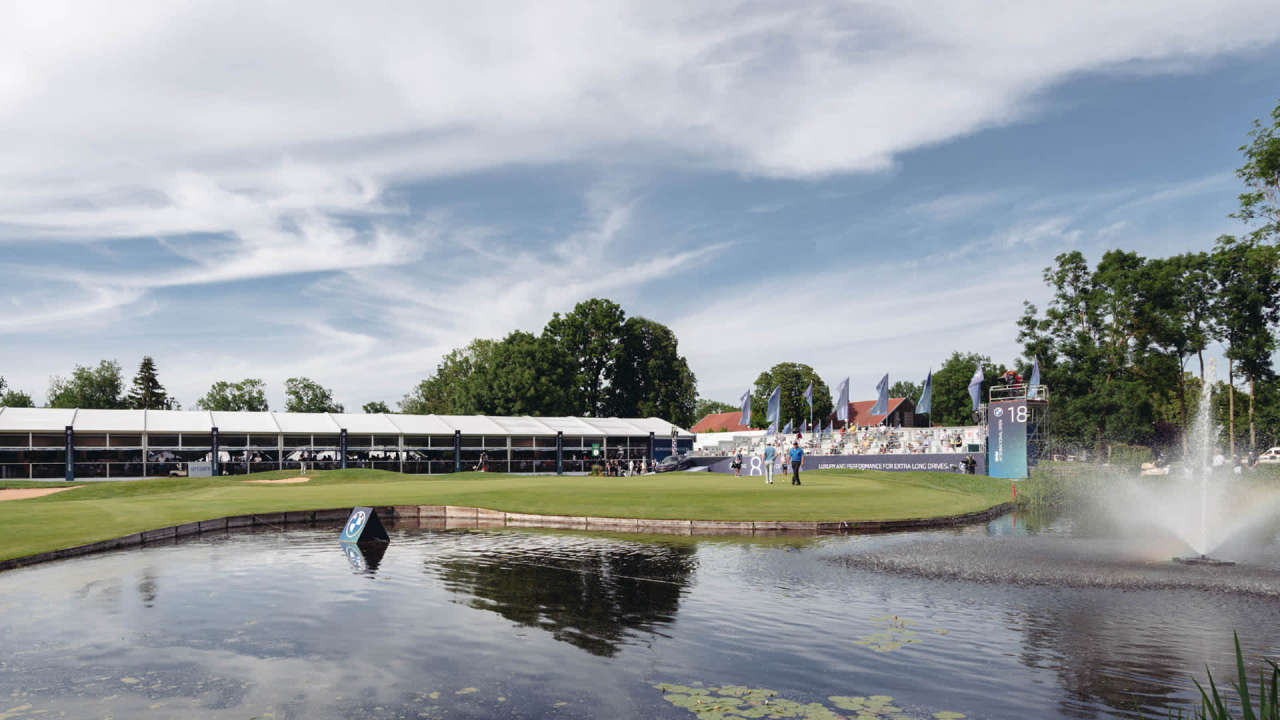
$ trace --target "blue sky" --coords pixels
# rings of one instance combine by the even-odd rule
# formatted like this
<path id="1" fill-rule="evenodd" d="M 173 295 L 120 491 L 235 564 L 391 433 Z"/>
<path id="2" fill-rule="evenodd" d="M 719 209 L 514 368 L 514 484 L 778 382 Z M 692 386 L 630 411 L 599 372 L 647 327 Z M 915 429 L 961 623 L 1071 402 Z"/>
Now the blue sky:
<path id="1" fill-rule="evenodd" d="M 1280 17 L 1265 2 L 1078 4 L 993 10 L 982 3 L 705 3 L 479 3 L 459 14 L 450 5 L 370 3 L 354 16 L 348 7 L 131 4 L 119 13 L 46 3 L 19 6 L 18 21 L 0 30 L 0 375 L 42 401 L 51 376 L 103 358 L 117 358 L 131 375 L 143 353 L 153 355 L 170 390 L 189 407 L 215 379 L 265 378 L 273 407 L 281 407 L 283 379 L 305 374 L 332 388 L 349 409 L 376 398 L 393 404 L 449 350 L 473 338 L 541 328 L 551 313 L 600 295 L 675 328 L 705 396 L 732 401 L 771 363 L 788 360 L 813 364 L 832 386 L 851 375 L 856 395 L 870 397 L 879 375 L 918 380 L 953 350 L 978 351 L 1008 363 L 1018 357 L 1014 325 L 1024 300 L 1044 303 L 1040 271 L 1065 249 L 1081 249 L 1093 260 L 1112 246 L 1157 255 L 1208 247 L 1220 233 L 1233 232 L 1238 148 L 1253 121 L 1280 103 Z"/>

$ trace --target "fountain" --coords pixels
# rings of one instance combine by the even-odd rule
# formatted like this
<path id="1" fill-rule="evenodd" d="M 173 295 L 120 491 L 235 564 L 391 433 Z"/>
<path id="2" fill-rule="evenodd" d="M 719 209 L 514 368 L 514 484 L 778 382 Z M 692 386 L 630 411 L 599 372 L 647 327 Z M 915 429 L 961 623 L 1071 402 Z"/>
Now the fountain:
<path id="1" fill-rule="evenodd" d="M 1251 552 L 1252 535 L 1268 531 L 1280 515 L 1280 494 L 1236 474 L 1231 463 L 1214 467 L 1219 434 L 1212 417 L 1212 384 L 1216 376 L 1216 361 L 1208 359 L 1206 381 L 1201 389 L 1198 408 L 1188 430 L 1187 442 L 1180 469 L 1175 465 L 1164 477 L 1122 478 L 1109 486 L 1098 500 L 1151 549 L 1151 528 L 1160 528 L 1193 552 L 1173 558 L 1174 562 L 1185 565 L 1218 566 L 1234 564 L 1230 561 L 1215 559 L 1214 554 Z"/>

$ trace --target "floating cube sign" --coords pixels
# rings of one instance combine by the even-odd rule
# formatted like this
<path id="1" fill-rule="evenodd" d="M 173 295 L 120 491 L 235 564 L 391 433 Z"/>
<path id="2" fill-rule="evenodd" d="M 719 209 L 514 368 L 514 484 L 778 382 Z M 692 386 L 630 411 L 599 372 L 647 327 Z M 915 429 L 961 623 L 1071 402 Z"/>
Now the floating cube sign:
<path id="1" fill-rule="evenodd" d="M 355 507 L 348 519 L 340 536 L 340 542 L 347 543 L 378 542 L 389 542 L 389 538 L 384 527 L 372 507 Z"/>

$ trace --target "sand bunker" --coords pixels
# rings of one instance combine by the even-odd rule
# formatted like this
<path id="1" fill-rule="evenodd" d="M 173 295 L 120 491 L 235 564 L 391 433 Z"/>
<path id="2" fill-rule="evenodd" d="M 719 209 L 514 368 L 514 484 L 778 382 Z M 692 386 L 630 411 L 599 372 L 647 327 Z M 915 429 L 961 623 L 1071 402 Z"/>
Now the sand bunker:
<path id="1" fill-rule="evenodd" d="M 309 482 L 310 478 L 306 477 L 291 477 L 293 478 L 274 479 L 252 480 L 242 481 L 251 484 L 292 484 Z"/>
<path id="2" fill-rule="evenodd" d="M 74 489 L 79 486 L 70 486 L 72 487 L 48 488 L 6 489 L 0 489 L 0 501 L 20 500 L 43 496 Z"/>

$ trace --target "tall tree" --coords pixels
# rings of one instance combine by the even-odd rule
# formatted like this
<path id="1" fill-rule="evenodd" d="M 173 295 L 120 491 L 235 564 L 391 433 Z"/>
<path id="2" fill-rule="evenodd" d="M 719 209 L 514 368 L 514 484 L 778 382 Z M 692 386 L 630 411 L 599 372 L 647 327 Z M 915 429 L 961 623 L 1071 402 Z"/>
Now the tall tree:
<path id="1" fill-rule="evenodd" d="M 343 405 L 334 402 L 331 390 L 306 377 L 287 378 L 285 385 L 286 411 L 291 412 L 307 412 L 311 413 L 328 412 L 340 413 L 344 411 Z"/>
<path id="2" fill-rule="evenodd" d="M 789 421 L 796 422 L 808 421 L 809 407 L 802 395 L 811 381 L 813 385 L 813 418 L 815 422 L 824 421 L 831 417 L 834 410 L 830 389 L 811 366 L 794 362 L 782 362 L 764 371 L 756 379 L 752 396 L 752 426 L 762 429 L 768 425 L 767 414 L 768 398 L 775 387 L 781 387 L 781 414 L 779 429 Z"/>
<path id="3" fill-rule="evenodd" d="M 608 416 L 612 398 L 611 385 L 615 379 L 624 335 L 625 314 L 621 306 L 607 299 L 593 298 L 577 304 L 573 311 L 563 316 L 555 312 L 542 333 L 564 349 L 572 359 L 575 368 L 573 388 L 582 396 L 578 412 L 584 416 Z"/>
<path id="4" fill-rule="evenodd" d="M 362 411 L 367 414 L 372 414 L 389 413 L 391 412 L 385 402 L 381 401 L 372 401 L 365 403 L 362 407 Z"/>
<path id="5" fill-rule="evenodd" d="M 1280 243 L 1280 102 L 1272 112 L 1270 126 L 1257 119 L 1249 135 L 1249 142 L 1239 148 L 1246 160 L 1236 173 L 1246 186 L 1246 191 L 1239 196 L 1240 208 L 1233 216 L 1254 227 L 1250 238 L 1257 243 Z"/>
<path id="6" fill-rule="evenodd" d="M 991 384 L 1007 370 L 1003 365 L 994 363 L 990 357 L 974 353 L 962 353 L 956 350 L 932 374 L 932 404 L 930 420 L 933 425 L 952 426 L 973 424 L 972 405 L 968 389 L 969 382 L 980 363 L 983 369 L 984 380 L 979 399 L 984 402 Z"/>
<path id="7" fill-rule="evenodd" d="M 196 406 L 200 409 L 214 411 L 265 411 L 269 409 L 265 393 L 265 382 L 260 379 L 245 379 L 238 382 L 220 381 L 214 382 L 205 396 L 197 400 Z"/>
<path id="8" fill-rule="evenodd" d="M 1109 441 L 1149 442 L 1154 432 L 1153 388 L 1176 386 L 1176 365 L 1161 365 L 1155 375 L 1146 374 L 1140 360 L 1151 356 L 1152 333 L 1148 309 L 1150 284 L 1146 279 L 1147 269 L 1145 259 L 1133 253 L 1115 250 L 1107 252 L 1092 271 L 1079 250 L 1060 254 L 1044 276 L 1054 295 L 1042 318 L 1031 304 L 1019 322 L 1025 357 L 1041 357 L 1043 379 L 1055 390 L 1055 428 L 1059 435 L 1094 445 L 1102 459 Z"/>
<path id="9" fill-rule="evenodd" d="M 622 417 L 661 417 L 679 426 L 688 427 L 695 421 L 696 379 L 685 358 L 679 354 L 677 337 L 667 326 L 642 317 L 629 317 L 624 323 L 614 375 L 610 383 L 610 414 Z"/>
<path id="10" fill-rule="evenodd" d="M 466 382 L 467 412 L 479 414 L 518 416 L 523 415 L 565 415 L 574 412 L 572 388 L 575 367 L 569 355 L 560 347 L 545 336 L 541 337 L 522 331 L 514 331 L 502 340 L 492 344 L 488 351 L 479 355 Z"/>
<path id="11" fill-rule="evenodd" d="M 1231 407 L 1229 437 L 1231 454 L 1235 455 L 1234 400 L 1234 380 L 1237 373 L 1248 381 L 1250 449 L 1256 448 L 1256 428 L 1254 421 L 1256 382 L 1271 380 L 1275 375 L 1272 363 L 1272 354 L 1276 347 L 1276 338 L 1273 329 L 1280 317 L 1280 252 L 1277 247 L 1258 243 L 1253 238 L 1239 239 L 1224 235 L 1218 241 L 1213 254 L 1212 267 L 1217 286 L 1214 302 L 1217 322 L 1228 360 L 1228 394 Z"/>
<path id="12" fill-rule="evenodd" d="M 48 394 L 48 406 L 55 408 L 115 409 L 126 407 L 121 393 L 123 383 L 120 364 L 115 361 L 102 360 L 96 367 L 76 366 L 70 378 L 55 377 L 51 378 Z"/>
<path id="13" fill-rule="evenodd" d="M 171 409 L 172 403 L 165 390 L 158 380 L 156 366 L 151 356 L 143 356 L 138 370 L 133 380 L 131 389 L 126 399 L 126 406 L 133 409 Z"/>

